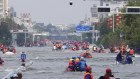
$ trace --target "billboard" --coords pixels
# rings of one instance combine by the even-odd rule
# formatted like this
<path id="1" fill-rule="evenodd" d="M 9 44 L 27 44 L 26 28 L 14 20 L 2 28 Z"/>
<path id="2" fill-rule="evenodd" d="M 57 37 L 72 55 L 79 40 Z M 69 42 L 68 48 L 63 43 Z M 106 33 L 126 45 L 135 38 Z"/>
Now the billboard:
<path id="1" fill-rule="evenodd" d="M 89 32 L 91 30 L 91 26 L 79 25 L 76 27 L 76 32 Z"/>

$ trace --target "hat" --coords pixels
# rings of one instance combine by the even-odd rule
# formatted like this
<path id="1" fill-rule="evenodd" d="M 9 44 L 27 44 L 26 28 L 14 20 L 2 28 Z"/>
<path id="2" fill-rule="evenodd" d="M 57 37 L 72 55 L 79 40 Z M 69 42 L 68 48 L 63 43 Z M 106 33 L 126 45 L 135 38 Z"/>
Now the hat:
<path id="1" fill-rule="evenodd" d="M 84 57 L 81 57 L 81 60 L 84 60 Z"/>
<path id="2" fill-rule="evenodd" d="M 77 57 L 75 61 L 75 62 L 79 62 L 80 61 Z"/>
<path id="3" fill-rule="evenodd" d="M 90 71 L 92 68 L 89 66 L 87 66 L 86 69 L 86 71 Z"/>
<path id="4" fill-rule="evenodd" d="M 106 73 L 110 73 L 111 71 L 110 67 L 109 69 L 108 67 L 106 70 Z"/>
<path id="5" fill-rule="evenodd" d="M 72 59 L 75 59 L 77 57 L 72 57 Z"/>
<path id="6" fill-rule="evenodd" d="M 80 59 L 81 57 L 82 56 L 78 56 L 76 57 Z"/>

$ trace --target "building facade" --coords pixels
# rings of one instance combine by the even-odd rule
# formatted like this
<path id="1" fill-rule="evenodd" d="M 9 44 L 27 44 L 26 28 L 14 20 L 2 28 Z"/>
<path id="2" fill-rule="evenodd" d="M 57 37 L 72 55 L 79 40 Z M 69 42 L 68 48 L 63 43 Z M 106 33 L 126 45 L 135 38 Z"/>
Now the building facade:
<path id="1" fill-rule="evenodd" d="M 100 0 L 97 2 L 101 4 L 97 5 L 93 5 L 93 7 L 91 7 L 91 14 L 93 19 L 91 20 L 94 22 L 99 22 L 97 21 L 101 22 L 101 20 L 102 20 L 108 16 L 113 15 L 111 14 L 115 12 L 116 13 L 120 12 L 120 9 L 126 5 L 128 0 Z M 97 8 L 99 7 L 110 7 L 110 13 L 106 14 L 99 14 Z"/>
<path id="2" fill-rule="evenodd" d="M 8 0 L 0 0 L 0 15 L 1 17 L 7 15 L 8 15 Z"/>

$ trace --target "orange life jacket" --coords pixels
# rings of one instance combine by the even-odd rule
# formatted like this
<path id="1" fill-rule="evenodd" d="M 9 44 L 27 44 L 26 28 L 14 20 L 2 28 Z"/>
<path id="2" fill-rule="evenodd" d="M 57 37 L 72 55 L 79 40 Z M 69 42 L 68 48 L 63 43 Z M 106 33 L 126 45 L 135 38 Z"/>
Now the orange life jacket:
<path id="1" fill-rule="evenodd" d="M 81 61 L 78 59 L 76 59 L 75 62 L 78 63 Z"/>
<path id="2" fill-rule="evenodd" d="M 94 79 L 92 74 L 88 72 L 87 71 L 84 75 L 84 79 L 86 79 L 86 75 L 90 75 L 90 78 L 93 79 Z"/>
<path id="3" fill-rule="evenodd" d="M 74 64 L 72 60 L 69 60 L 69 66 L 74 66 Z"/>

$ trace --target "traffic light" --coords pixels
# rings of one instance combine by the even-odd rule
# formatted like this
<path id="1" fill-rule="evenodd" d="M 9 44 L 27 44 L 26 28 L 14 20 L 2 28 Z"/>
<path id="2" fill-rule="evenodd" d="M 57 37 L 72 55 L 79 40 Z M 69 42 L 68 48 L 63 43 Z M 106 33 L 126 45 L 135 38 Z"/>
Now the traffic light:
<path id="1" fill-rule="evenodd" d="M 68 3 L 71 5 L 73 5 L 73 2 L 71 1 Z"/>
<path id="2" fill-rule="evenodd" d="M 98 7 L 98 12 L 110 12 L 110 8 L 108 7 Z"/>
<path id="3" fill-rule="evenodd" d="M 126 9 L 127 13 L 140 13 L 140 7 L 127 7 Z"/>

